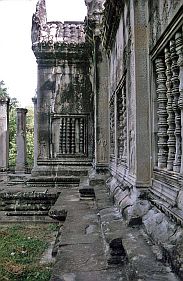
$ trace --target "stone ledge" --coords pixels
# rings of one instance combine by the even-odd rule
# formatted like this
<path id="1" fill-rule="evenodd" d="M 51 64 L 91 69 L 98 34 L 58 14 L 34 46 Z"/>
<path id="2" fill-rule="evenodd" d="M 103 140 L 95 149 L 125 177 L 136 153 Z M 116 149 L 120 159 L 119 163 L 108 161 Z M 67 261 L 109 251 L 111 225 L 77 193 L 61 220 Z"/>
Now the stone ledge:
<path id="1" fill-rule="evenodd" d="M 122 214 L 125 219 L 128 226 L 142 225 L 149 236 L 153 239 L 154 243 L 160 246 L 161 250 L 164 254 L 164 261 L 169 261 L 176 272 L 178 272 L 181 277 L 183 277 L 182 261 L 183 259 L 183 249 L 179 246 L 183 244 L 183 231 L 180 225 L 182 220 L 182 213 L 176 211 L 176 209 L 170 209 L 166 204 L 162 206 L 162 201 L 158 205 L 158 200 L 153 200 L 154 206 L 147 197 L 148 193 L 141 194 L 136 188 L 127 185 L 119 182 L 114 178 L 110 178 L 107 182 L 107 186 L 110 194 L 120 209 Z M 173 218 L 174 222 L 171 222 Z"/>

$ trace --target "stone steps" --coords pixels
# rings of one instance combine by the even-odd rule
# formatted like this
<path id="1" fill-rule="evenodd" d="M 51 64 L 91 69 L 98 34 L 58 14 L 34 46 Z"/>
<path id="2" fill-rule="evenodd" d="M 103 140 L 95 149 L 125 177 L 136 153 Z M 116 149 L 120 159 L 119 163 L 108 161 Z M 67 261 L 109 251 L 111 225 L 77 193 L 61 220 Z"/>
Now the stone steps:
<path id="1" fill-rule="evenodd" d="M 65 222 L 60 231 L 60 236 L 57 240 L 57 244 L 53 251 L 55 255 L 57 251 L 56 261 L 50 281 L 66 281 L 70 280 L 75 281 L 130 281 L 136 280 L 147 281 L 176 281 L 180 280 L 174 274 L 169 267 L 164 265 L 156 259 L 156 255 L 154 254 L 151 242 L 144 234 L 142 230 L 136 227 L 127 227 L 118 209 L 114 206 L 102 181 L 98 181 L 93 184 L 93 188 L 95 192 L 95 199 L 87 200 L 80 200 L 80 196 L 79 191 L 82 187 L 73 187 L 69 189 L 63 189 L 55 205 L 52 209 L 67 211 L 67 216 Z M 87 180 L 83 180 L 83 188 L 91 186 Z"/>

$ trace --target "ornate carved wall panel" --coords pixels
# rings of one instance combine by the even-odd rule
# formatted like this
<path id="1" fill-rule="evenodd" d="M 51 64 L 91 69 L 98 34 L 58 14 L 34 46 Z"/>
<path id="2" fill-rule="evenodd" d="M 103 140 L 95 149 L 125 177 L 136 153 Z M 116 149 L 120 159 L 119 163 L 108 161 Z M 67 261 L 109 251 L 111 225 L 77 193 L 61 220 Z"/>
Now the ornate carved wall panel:
<path id="1" fill-rule="evenodd" d="M 113 160 L 114 160 L 115 154 L 115 106 L 114 95 L 113 95 L 110 101 L 110 159 Z"/>
<path id="2" fill-rule="evenodd" d="M 117 158 L 118 156 L 118 162 L 125 162 L 126 164 L 127 152 L 127 124 L 126 105 L 126 84 L 124 83 L 125 84 L 121 87 L 120 88 L 117 93 L 117 145 L 118 153 Z"/>

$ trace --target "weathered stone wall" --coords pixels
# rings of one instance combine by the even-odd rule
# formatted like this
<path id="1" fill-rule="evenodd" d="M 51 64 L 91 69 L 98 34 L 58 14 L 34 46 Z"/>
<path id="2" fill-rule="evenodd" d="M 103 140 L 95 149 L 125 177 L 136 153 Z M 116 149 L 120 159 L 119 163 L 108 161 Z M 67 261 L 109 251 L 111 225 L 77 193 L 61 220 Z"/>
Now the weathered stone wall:
<path id="1" fill-rule="evenodd" d="M 182 66 L 183 44 L 183 28 L 182 24 L 183 14 L 183 5 L 181 1 L 170 1 L 148 1 L 148 8 L 149 47 L 150 54 L 149 61 L 149 86 L 151 97 L 151 107 L 152 117 L 151 121 L 152 127 L 152 155 L 153 179 L 151 192 L 154 199 L 158 201 L 160 206 L 162 203 L 168 208 L 170 214 L 172 212 L 181 216 L 182 210 L 182 186 L 183 157 L 182 150 L 183 145 L 182 138 L 183 134 L 182 111 L 182 92 L 183 86 Z"/>
<path id="2" fill-rule="evenodd" d="M 180 14 L 182 10 L 182 1 L 176 0 L 160 0 L 162 1 L 154 0 L 149 0 L 148 3 L 148 13 L 149 35 L 150 50 L 153 50 L 152 49 L 161 38 L 160 38 L 164 32 L 166 32 L 167 27 L 177 20 L 179 12 Z"/>
<path id="3" fill-rule="evenodd" d="M 85 43 L 84 26 L 83 22 L 45 22 L 46 14 L 44 17 L 45 9 L 45 3 L 40 1 L 33 17 L 32 32 L 32 48 L 37 59 L 38 67 L 37 102 L 37 109 L 38 127 L 37 131 L 38 141 L 38 150 L 37 165 L 34 169 L 33 174 L 39 174 L 41 169 L 46 173 L 58 173 L 59 169 L 57 165 L 69 165 L 81 163 L 85 165 L 91 165 L 93 158 L 93 136 L 94 132 L 93 125 L 93 97 L 90 79 L 90 49 L 87 43 Z"/>
<path id="4" fill-rule="evenodd" d="M 85 3 L 87 7 L 88 12 L 85 21 L 86 43 L 87 41 L 92 50 L 90 58 L 90 78 L 92 85 L 92 89 L 94 96 L 94 158 L 93 165 L 98 172 L 103 172 L 108 170 L 109 160 L 109 133 L 108 110 L 108 62 L 106 54 L 103 49 L 102 42 L 102 34 L 101 30 L 102 24 L 102 16 L 103 4 L 104 0 L 86 0 Z"/>
<path id="5" fill-rule="evenodd" d="M 161 259 L 172 261 L 172 266 L 182 275 L 182 229 L 179 225 L 183 223 L 182 214 L 182 179 L 183 155 L 182 137 L 183 133 L 182 126 L 182 101 L 183 33 L 182 25 L 183 11 L 183 4 L 179 1 L 125 1 L 121 2 L 116 0 L 113 6 L 110 1 L 105 1 L 103 41 L 105 49 L 108 55 L 109 65 L 109 96 L 110 118 L 110 169 L 112 176 L 106 184 L 130 226 L 137 224 L 143 224 L 147 232 L 161 248 Z M 126 155 L 123 153 L 126 145 Z M 139 187 L 150 187 L 145 189 Z"/>
<path id="6" fill-rule="evenodd" d="M 111 123 L 111 131 L 110 135 L 111 141 L 111 169 L 115 175 L 127 180 L 130 183 L 140 187 L 150 186 L 150 147 L 149 124 L 149 113 L 147 109 L 149 105 L 149 97 L 147 91 L 148 86 L 147 81 L 147 39 L 145 2 L 139 1 L 123 1 L 123 3 L 117 2 L 117 12 L 113 7 L 110 1 L 106 1 L 104 13 L 104 46 L 108 53 L 109 65 L 109 89 L 110 101 Z M 111 18 L 116 19 L 110 22 Z M 121 102 L 124 105 L 120 106 Z"/>

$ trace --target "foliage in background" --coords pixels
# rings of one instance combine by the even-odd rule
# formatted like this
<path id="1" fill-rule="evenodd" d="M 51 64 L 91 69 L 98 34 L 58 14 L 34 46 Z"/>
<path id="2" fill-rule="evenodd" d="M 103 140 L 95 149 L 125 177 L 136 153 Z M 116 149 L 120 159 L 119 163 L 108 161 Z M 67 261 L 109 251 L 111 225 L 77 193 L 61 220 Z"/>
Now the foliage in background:
<path id="1" fill-rule="evenodd" d="M 16 146 L 16 108 L 17 108 L 19 104 L 16 98 L 12 98 L 11 100 L 10 98 L 9 122 L 9 165 L 10 167 L 14 167 L 16 162 L 16 151 L 17 153 Z"/>
<path id="2" fill-rule="evenodd" d="M 7 91 L 7 87 L 6 89 L 5 84 L 3 80 L 1 80 L 0 83 L 0 97 L 8 97 Z"/>
<path id="3" fill-rule="evenodd" d="M 4 81 L 0 81 L 0 97 L 6 97 L 11 99 L 10 100 L 9 109 L 9 165 L 10 167 L 14 167 L 16 163 L 16 108 L 19 107 L 19 103 L 17 99 L 16 98 L 10 98 L 8 92 L 6 87 Z M 27 146 L 27 163 L 28 167 L 32 167 L 33 163 L 34 153 L 34 116 L 33 109 L 32 107 L 28 107 L 27 119 L 26 126 L 27 136 L 26 134 Z"/>

